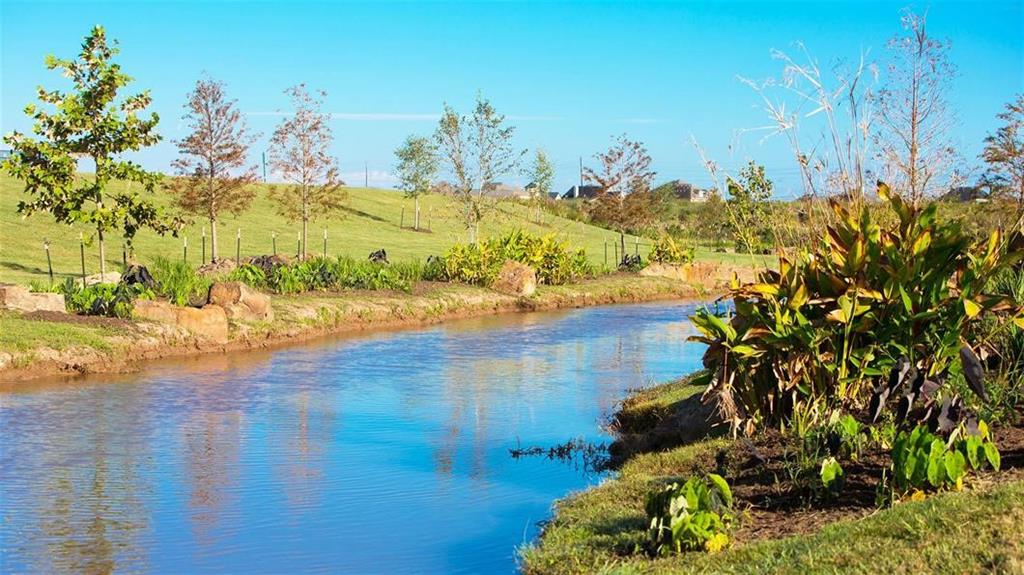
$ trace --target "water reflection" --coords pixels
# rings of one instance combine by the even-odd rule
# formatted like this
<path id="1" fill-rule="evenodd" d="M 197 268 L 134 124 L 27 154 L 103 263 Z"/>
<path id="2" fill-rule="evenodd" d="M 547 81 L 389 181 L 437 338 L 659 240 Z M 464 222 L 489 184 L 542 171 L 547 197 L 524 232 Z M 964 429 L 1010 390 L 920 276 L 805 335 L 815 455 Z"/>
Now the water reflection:
<path id="1" fill-rule="evenodd" d="M 320 341 L 300 348 L 163 362 L 140 374 L 0 389 L 0 572 L 265 572 L 300 571 L 399 573 L 508 572 L 515 569 L 514 548 L 533 536 L 554 499 L 599 478 L 547 458 L 511 459 L 509 449 L 518 445 L 556 445 L 577 437 L 598 442 L 606 440 L 597 425 L 628 389 L 688 372 L 698 365 L 701 348 L 687 343 L 686 306 L 661 304 L 475 319 L 427 329 Z"/>

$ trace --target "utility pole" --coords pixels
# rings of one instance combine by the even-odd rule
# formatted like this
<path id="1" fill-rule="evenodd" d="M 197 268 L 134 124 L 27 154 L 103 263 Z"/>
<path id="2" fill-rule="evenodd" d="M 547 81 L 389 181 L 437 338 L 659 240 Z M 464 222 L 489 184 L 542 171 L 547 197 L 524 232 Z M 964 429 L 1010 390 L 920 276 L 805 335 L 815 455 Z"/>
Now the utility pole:
<path id="1" fill-rule="evenodd" d="M 368 166 L 367 162 L 364 161 L 364 188 L 368 188 Z"/>
<path id="2" fill-rule="evenodd" d="M 266 158 L 266 154 L 265 151 L 261 153 L 262 160 L 263 176 L 263 180 L 265 184 L 267 181 Z"/>
<path id="3" fill-rule="evenodd" d="M 580 157 L 579 160 L 579 169 L 580 179 L 579 184 L 581 191 L 582 189 L 584 180 L 583 173 L 583 166 L 582 157 Z"/>

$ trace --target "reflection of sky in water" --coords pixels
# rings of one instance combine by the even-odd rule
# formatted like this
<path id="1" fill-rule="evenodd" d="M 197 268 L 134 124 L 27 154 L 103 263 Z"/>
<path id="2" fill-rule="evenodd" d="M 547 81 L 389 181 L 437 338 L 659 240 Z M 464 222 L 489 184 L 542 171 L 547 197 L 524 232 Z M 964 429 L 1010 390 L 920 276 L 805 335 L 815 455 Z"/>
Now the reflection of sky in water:
<path id="1" fill-rule="evenodd" d="M 329 340 L 293 349 L 159 363 L 139 374 L 19 388 L 0 394 L 0 571 L 280 572 L 294 570 L 360 573 L 509 572 L 515 569 L 514 548 L 534 537 L 553 500 L 597 480 L 561 463 L 539 458 L 512 460 L 507 450 L 517 445 L 554 445 L 575 437 L 605 441 L 598 425 L 627 389 L 666 380 L 697 368 L 702 348 L 684 341 L 693 332 L 685 318 L 692 308 L 679 304 L 649 304 L 466 320 L 426 329 Z"/>

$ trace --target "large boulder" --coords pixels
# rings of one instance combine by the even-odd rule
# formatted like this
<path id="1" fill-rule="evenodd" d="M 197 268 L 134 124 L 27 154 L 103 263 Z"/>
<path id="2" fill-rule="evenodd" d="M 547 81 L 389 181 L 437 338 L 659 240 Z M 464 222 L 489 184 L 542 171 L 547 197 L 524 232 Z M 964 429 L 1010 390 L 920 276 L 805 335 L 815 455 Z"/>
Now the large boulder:
<path id="1" fill-rule="evenodd" d="M 537 283 L 535 270 L 529 266 L 510 260 L 505 262 L 491 286 L 495 290 L 510 295 L 523 297 L 533 295 L 536 290 Z"/>
<path id="2" fill-rule="evenodd" d="M 25 312 L 48 311 L 66 313 L 64 295 L 56 293 L 37 293 L 31 292 L 24 286 L 9 284 L 0 284 L 0 308 Z"/>
<path id="3" fill-rule="evenodd" d="M 218 306 L 209 305 L 199 308 L 174 306 L 168 302 L 147 300 L 137 300 L 134 305 L 134 315 L 141 318 L 177 326 L 186 329 L 201 339 L 215 343 L 225 343 L 228 339 L 228 324 L 225 310 Z"/>
<path id="4" fill-rule="evenodd" d="M 268 278 L 277 267 L 285 266 L 291 264 L 291 259 L 287 256 L 279 254 L 273 255 L 264 255 L 247 257 L 242 260 L 243 263 L 250 264 L 262 270 Z"/>
<path id="5" fill-rule="evenodd" d="M 233 271 L 237 266 L 235 261 L 231 259 L 221 259 L 217 261 L 206 263 L 197 268 L 197 273 L 202 276 L 216 276 L 225 275 Z"/>
<path id="6" fill-rule="evenodd" d="M 211 285 L 207 300 L 208 304 L 218 306 L 224 309 L 228 318 L 246 321 L 273 321 L 273 312 L 270 302 L 270 297 L 253 289 L 241 282 L 218 282 Z"/>

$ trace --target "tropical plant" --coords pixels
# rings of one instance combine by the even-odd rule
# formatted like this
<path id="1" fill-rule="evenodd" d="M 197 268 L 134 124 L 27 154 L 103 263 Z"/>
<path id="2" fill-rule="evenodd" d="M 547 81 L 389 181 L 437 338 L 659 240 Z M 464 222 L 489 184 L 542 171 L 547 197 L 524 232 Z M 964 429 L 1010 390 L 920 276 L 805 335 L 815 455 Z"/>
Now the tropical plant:
<path id="1" fill-rule="evenodd" d="M 645 510 L 649 521 L 648 544 L 649 551 L 658 555 L 667 555 L 689 550 L 703 550 L 716 553 L 729 543 L 728 531 L 732 520 L 733 497 L 727 482 L 720 475 L 709 473 L 703 478 L 692 477 L 681 485 L 674 482 L 658 491 L 648 494 L 645 505 Z"/>
<path id="2" fill-rule="evenodd" d="M 570 250 L 566 242 L 558 240 L 554 235 L 537 236 L 516 230 L 504 236 L 477 243 L 455 245 L 443 256 L 444 280 L 487 286 L 493 281 L 506 261 L 516 261 L 534 268 L 539 284 L 560 285 L 590 274 L 591 267 L 583 250 Z"/>
<path id="3" fill-rule="evenodd" d="M 822 461 L 819 474 L 822 487 L 829 496 L 834 498 L 840 494 L 845 484 L 845 473 L 842 466 L 835 457 L 828 457 Z"/>
<path id="4" fill-rule="evenodd" d="M 911 430 L 898 433 L 892 449 L 891 488 L 896 496 L 913 490 L 924 491 L 931 489 L 961 488 L 963 480 L 970 470 L 981 470 L 987 465 L 998 472 L 1001 464 L 999 451 L 992 441 L 986 424 L 982 420 L 973 431 L 962 425 L 947 441 L 935 435 L 926 426 L 918 425 Z"/>
<path id="5" fill-rule="evenodd" d="M 128 318 L 132 315 L 134 300 L 139 299 L 152 299 L 154 293 L 140 284 L 118 284 L 98 283 L 84 287 L 73 279 L 69 277 L 59 288 L 59 292 L 65 296 L 65 306 L 70 312 L 88 315 Z"/>
<path id="6" fill-rule="evenodd" d="M 895 217 L 878 223 L 866 207 L 858 215 L 836 200 L 830 203 L 837 219 L 816 251 L 803 251 L 794 258 L 780 257 L 779 270 L 762 272 L 759 282 L 743 285 L 735 281 L 730 291 L 736 315 L 726 320 L 704 309 L 691 318 L 702 335 L 694 339 L 710 345 L 704 356 L 708 397 L 714 398 L 723 417 L 737 429 L 752 433 L 758 426 L 789 423 L 794 417 L 861 407 L 872 388 L 904 357 L 933 381 L 946 377 L 952 365 L 960 366 L 981 319 L 987 316 L 1003 325 L 1024 321 L 1020 306 L 1006 295 L 985 293 L 990 279 L 1023 257 L 1021 236 L 1015 233 L 1006 238 L 998 229 L 983 243 L 974 247 L 955 222 L 938 223 L 934 204 L 922 209 L 910 206 L 881 183 L 877 192 Z"/>
<path id="7" fill-rule="evenodd" d="M 211 281 L 204 277 L 197 274 L 193 267 L 182 261 L 171 261 L 162 257 L 158 257 L 153 260 L 150 270 L 156 283 L 156 294 L 167 298 L 171 303 L 181 306 L 188 305 L 195 300 L 205 300 Z"/>

